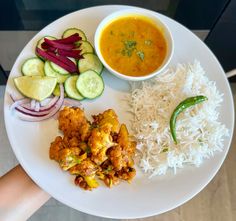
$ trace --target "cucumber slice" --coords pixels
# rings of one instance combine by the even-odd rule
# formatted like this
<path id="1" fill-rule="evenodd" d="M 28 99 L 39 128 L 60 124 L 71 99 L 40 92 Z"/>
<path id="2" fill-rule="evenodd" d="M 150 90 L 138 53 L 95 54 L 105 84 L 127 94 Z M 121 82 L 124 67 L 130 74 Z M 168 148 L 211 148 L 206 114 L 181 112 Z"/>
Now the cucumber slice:
<path id="1" fill-rule="evenodd" d="M 101 74 L 103 69 L 103 66 L 101 62 L 97 56 L 98 55 L 96 55 L 92 53 L 87 53 L 83 54 L 83 59 L 80 59 L 78 62 L 78 68 L 80 73 L 82 73 L 88 70 L 92 70 L 98 73 L 99 74 Z"/>
<path id="2" fill-rule="evenodd" d="M 56 72 L 59 74 L 64 75 L 68 75 L 69 73 L 69 72 L 58 65 L 50 61 L 51 68 Z"/>
<path id="3" fill-rule="evenodd" d="M 54 89 L 53 94 L 56 96 L 60 96 L 60 87 L 58 83 Z M 65 91 L 64 93 L 64 97 L 67 97 L 67 93 Z"/>
<path id="4" fill-rule="evenodd" d="M 90 99 L 93 99 L 101 95 L 104 89 L 104 83 L 102 78 L 99 74 L 92 70 L 87 70 L 89 71 L 84 72 L 81 74 L 79 76 L 76 83 L 76 87 L 83 97 Z"/>
<path id="5" fill-rule="evenodd" d="M 60 96 L 60 88 L 59 84 L 57 84 L 53 91 L 53 95 L 58 96 Z"/>
<path id="6" fill-rule="evenodd" d="M 52 36 L 45 36 L 43 37 L 39 40 L 38 41 L 36 47 L 40 48 L 42 50 L 46 50 L 42 48 L 41 45 L 44 41 L 44 38 L 48 38 L 50 40 L 56 40 L 56 38 Z M 44 61 L 45 61 L 45 59 L 37 54 L 37 53 L 36 51 L 36 55 L 41 59 Z"/>
<path id="7" fill-rule="evenodd" d="M 87 39 L 87 38 L 85 34 L 82 30 L 75 28 L 68 28 L 70 29 L 65 30 L 62 35 L 62 38 L 65 38 L 70 36 L 76 33 L 78 33 L 81 38 L 86 41 Z"/>
<path id="8" fill-rule="evenodd" d="M 30 58 L 25 61 L 22 66 L 21 71 L 23 75 L 28 76 L 33 76 L 37 75 L 44 76 L 44 62 L 40 59 L 37 57 L 32 57 L 34 58 Z"/>
<path id="9" fill-rule="evenodd" d="M 44 65 L 44 71 L 46 76 L 55 77 L 57 78 L 57 82 L 60 83 L 64 83 L 66 80 L 70 75 L 71 74 L 64 75 L 60 74 L 53 70 L 50 64 L 50 61 L 47 60 Z"/>
<path id="10" fill-rule="evenodd" d="M 93 53 L 94 51 L 94 50 L 90 42 L 81 40 L 81 41 L 76 42 L 76 45 L 79 45 L 79 48 L 77 49 L 81 50 L 81 54 L 89 53 Z"/>
<path id="11" fill-rule="evenodd" d="M 44 41 L 44 38 L 46 38 L 50 40 L 56 40 L 56 38 L 52 36 L 45 36 L 41 38 L 37 43 L 37 47 L 41 49 L 41 50 L 45 50 L 41 47 L 41 45 Z"/>
<path id="12" fill-rule="evenodd" d="M 50 64 L 53 70 L 60 74 L 64 75 L 71 74 L 69 72 L 58 65 L 50 61 Z M 68 59 L 70 59 L 76 66 L 76 60 L 73 58 L 68 57 Z"/>
<path id="13" fill-rule="evenodd" d="M 70 76 L 65 82 L 64 87 L 65 85 L 65 90 L 68 96 L 71 98 L 78 100 L 83 100 L 84 98 L 79 92 L 76 87 L 76 83 L 79 76 L 80 75 L 72 75 L 74 76 Z"/>

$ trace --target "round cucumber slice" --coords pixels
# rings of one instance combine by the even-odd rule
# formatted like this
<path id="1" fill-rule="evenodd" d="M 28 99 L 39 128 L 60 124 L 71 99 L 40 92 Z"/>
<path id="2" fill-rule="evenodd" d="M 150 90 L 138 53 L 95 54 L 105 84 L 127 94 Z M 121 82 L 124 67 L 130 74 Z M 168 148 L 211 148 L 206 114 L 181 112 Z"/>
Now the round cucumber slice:
<path id="1" fill-rule="evenodd" d="M 23 75 L 28 76 L 33 76 L 37 75 L 44 76 L 44 62 L 40 59 L 37 57 L 32 57 L 34 58 L 30 58 L 25 61 L 22 66 L 21 71 Z"/>
<path id="2" fill-rule="evenodd" d="M 84 73 L 80 74 L 76 82 L 76 87 L 82 96 L 89 99 L 93 99 L 101 95 L 104 89 L 104 83 L 102 78 L 99 74 L 92 70 L 88 70 L 90 71 L 82 72 Z"/>
<path id="3" fill-rule="evenodd" d="M 53 70 L 50 64 L 50 61 L 47 60 L 44 65 L 44 71 L 45 75 L 50 77 L 54 77 L 56 78 L 58 83 L 64 83 L 69 76 L 70 78 L 70 74 L 64 75 L 60 74 Z"/>
<path id="4" fill-rule="evenodd" d="M 78 68 L 80 73 L 82 73 L 89 70 L 92 70 L 98 73 L 99 74 L 101 74 L 103 69 L 103 66 L 97 55 L 96 55 L 92 53 L 87 53 L 83 54 L 83 59 L 80 59 L 78 62 Z"/>
<path id="5" fill-rule="evenodd" d="M 56 38 L 52 36 L 45 36 L 41 38 L 37 43 L 37 47 L 41 49 L 41 50 L 45 50 L 41 47 L 41 45 L 44 41 L 44 38 L 46 38 L 50 40 L 56 40 Z"/>
<path id="6" fill-rule="evenodd" d="M 56 96 L 60 96 L 60 88 L 59 84 L 57 84 L 53 91 L 53 94 Z"/>
<path id="7" fill-rule="evenodd" d="M 41 49 L 42 50 L 46 50 L 42 48 L 41 45 L 44 41 L 44 38 L 46 38 L 50 40 L 56 40 L 56 38 L 52 36 L 45 36 L 43 37 L 39 40 L 38 41 L 36 47 L 37 49 L 37 47 Z M 45 59 L 39 55 L 38 55 L 36 51 L 36 55 L 41 59 L 44 61 L 45 61 Z"/>
<path id="8" fill-rule="evenodd" d="M 69 72 L 58 65 L 50 61 L 50 64 L 53 70 L 58 73 L 62 75 L 68 75 L 69 73 Z"/>
<path id="9" fill-rule="evenodd" d="M 90 42 L 81 40 L 81 41 L 76 42 L 76 45 L 79 45 L 78 49 L 82 51 L 81 52 L 82 55 L 86 53 L 93 53 L 94 51 L 93 47 Z"/>
<path id="10" fill-rule="evenodd" d="M 21 77 L 14 78 L 14 81 L 15 85 L 20 92 L 27 97 L 40 101 L 41 101 L 50 96 L 52 93 L 57 83 L 57 82 L 56 78 L 52 77 L 44 76 L 19 76 Z"/>
<path id="11" fill-rule="evenodd" d="M 77 28 L 70 28 L 66 30 L 65 30 L 62 36 L 62 38 L 65 38 L 70 36 L 76 33 L 78 33 L 81 38 L 86 41 L 87 39 L 87 38 L 84 32 L 81 30 Z"/>
<path id="12" fill-rule="evenodd" d="M 56 96 L 60 96 L 60 87 L 58 83 L 54 89 L 53 94 Z M 64 93 L 64 97 L 67 97 L 67 95 L 65 91 Z"/>
<path id="13" fill-rule="evenodd" d="M 83 100 L 84 98 L 79 92 L 76 87 L 76 83 L 79 76 L 80 75 L 74 75 L 70 77 L 65 81 L 64 87 L 65 85 L 65 90 L 68 96 L 68 97 L 78 100 Z"/>

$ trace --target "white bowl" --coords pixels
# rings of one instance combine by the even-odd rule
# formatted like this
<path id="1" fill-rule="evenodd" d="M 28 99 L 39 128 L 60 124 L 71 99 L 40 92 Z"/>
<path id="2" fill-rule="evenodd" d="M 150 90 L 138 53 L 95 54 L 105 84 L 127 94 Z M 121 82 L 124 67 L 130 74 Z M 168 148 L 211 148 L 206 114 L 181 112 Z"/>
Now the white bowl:
<path id="1" fill-rule="evenodd" d="M 174 44 L 173 39 L 168 27 L 161 19 L 159 15 L 153 12 L 148 11 L 144 9 L 124 9 L 126 10 L 121 10 L 111 14 L 106 17 L 101 21 L 96 30 L 95 35 L 94 43 L 96 52 L 99 58 L 105 67 L 113 74 L 118 77 L 122 79 L 133 81 L 136 81 L 145 80 L 153 77 L 160 73 L 166 68 L 170 61 L 172 57 L 174 49 Z M 100 38 L 103 31 L 110 23 L 118 19 L 127 16 L 127 17 L 134 16 L 143 16 L 148 18 L 152 20 L 162 32 L 166 41 L 167 45 L 167 51 L 166 56 L 164 60 L 157 70 L 147 75 L 143 76 L 128 76 L 117 71 L 112 68 L 111 67 L 105 60 L 102 55 L 100 48 Z"/>

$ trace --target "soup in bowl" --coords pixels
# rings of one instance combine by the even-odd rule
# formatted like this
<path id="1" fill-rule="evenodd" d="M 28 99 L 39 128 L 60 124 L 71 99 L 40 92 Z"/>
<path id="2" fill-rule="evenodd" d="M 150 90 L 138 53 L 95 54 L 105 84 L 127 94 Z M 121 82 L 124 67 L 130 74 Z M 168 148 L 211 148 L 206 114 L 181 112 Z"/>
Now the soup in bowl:
<path id="1" fill-rule="evenodd" d="M 145 10 L 135 9 L 124 10 L 113 13 L 104 19 L 99 25 L 95 34 L 95 49 L 100 59 L 106 68 L 112 73 L 118 77 L 129 80 L 144 80 L 152 77 L 159 73 L 168 65 L 173 53 L 173 41 L 170 33 L 166 25 L 155 15 Z"/>

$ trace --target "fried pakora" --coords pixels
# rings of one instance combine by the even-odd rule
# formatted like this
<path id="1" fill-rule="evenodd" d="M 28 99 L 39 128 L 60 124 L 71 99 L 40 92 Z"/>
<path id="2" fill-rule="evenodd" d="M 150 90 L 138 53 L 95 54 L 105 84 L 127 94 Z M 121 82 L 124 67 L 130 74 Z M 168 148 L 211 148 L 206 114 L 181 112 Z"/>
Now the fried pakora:
<path id="1" fill-rule="evenodd" d="M 75 184 L 86 190 L 91 190 L 98 187 L 99 185 L 97 178 L 101 180 L 109 187 L 118 184 L 122 180 L 130 182 L 136 174 L 133 158 L 135 153 L 136 146 L 136 142 L 131 140 L 125 124 L 120 124 L 117 116 L 113 109 L 109 109 L 97 115 L 93 116 L 93 121 L 89 122 L 85 116 L 84 111 L 77 107 L 66 107 L 59 112 L 58 123 L 59 121 L 59 128 L 64 135 L 56 137 L 54 141 L 51 144 L 49 152 L 50 159 L 57 161 L 62 169 L 77 177 L 75 179 Z"/>

